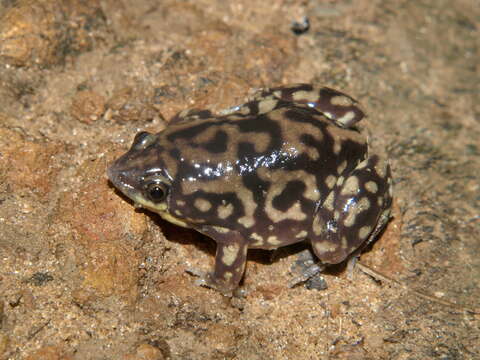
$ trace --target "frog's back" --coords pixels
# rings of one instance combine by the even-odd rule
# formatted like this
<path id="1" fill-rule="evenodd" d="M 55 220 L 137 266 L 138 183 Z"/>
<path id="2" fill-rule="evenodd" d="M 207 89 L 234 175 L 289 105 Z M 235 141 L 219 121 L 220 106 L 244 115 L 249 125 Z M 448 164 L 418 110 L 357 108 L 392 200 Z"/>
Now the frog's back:
<path id="1" fill-rule="evenodd" d="M 366 144 L 362 136 L 354 130 L 341 128 L 314 109 L 285 102 L 277 102 L 274 109 L 255 115 L 236 113 L 218 117 L 197 118 L 190 121 L 181 121 L 168 127 L 159 134 L 158 142 L 165 147 L 165 162 L 174 181 L 171 193 L 175 195 L 172 204 L 177 215 L 189 219 L 192 223 L 215 224 L 218 228 L 233 229 L 253 238 L 252 247 L 276 247 L 297 241 L 306 235 L 305 229 L 309 228 L 316 207 L 324 201 L 339 175 L 354 168 L 366 153 Z M 276 236 L 267 234 L 274 228 Z M 253 241 L 259 239 L 271 239 L 268 243 L 264 240 Z"/>

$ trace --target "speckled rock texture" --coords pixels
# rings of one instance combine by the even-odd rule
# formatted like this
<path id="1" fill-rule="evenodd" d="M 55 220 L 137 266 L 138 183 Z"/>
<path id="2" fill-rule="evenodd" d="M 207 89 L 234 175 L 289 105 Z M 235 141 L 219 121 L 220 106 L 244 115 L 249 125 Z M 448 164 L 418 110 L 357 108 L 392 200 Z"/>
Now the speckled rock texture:
<path id="1" fill-rule="evenodd" d="M 319 286 L 287 288 L 296 274 L 296 261 L 303 246 L 286 247 L 273 254 L 266 251 L 251 251 L 244 281 L 247 297 L 231 300 L 209 289 L 193 285 L 194 279 L 184 271 L 190 266 L 208 269 L 213 263 L 214 242 L 196 233 L 167 223 L 152 214 L 137 210 L 108 183 L 105 172 L 108 163 L 128 148 L 137 130 L 160 131 L 177 112 L 187 108 L 210 108 L 215 112 L 242 103 L 250 89 L 299 82 L 317 83 L 339 89 L 357 98 L 367 111 L 371 146 L 390 156 L 395 188 L 393 219 L 376 243 L 362 255 L 361 262 L 407 286 L 474 309 L 480 308 L 480 113 L 479 68 L 480 6 L 476 0 L 375 1 L 224 1 L 0 0 L 0 359 L 136 360 L 177 359 L 480 359 L 480 315 L 420 298 L 393 283 L 376 280 L 355 268 L 350 274 L 343 265 L 328 269 Z M 292 22 L 301 23 L 306 15 L 311 27 L 305 32 L 292 30 Z"/>

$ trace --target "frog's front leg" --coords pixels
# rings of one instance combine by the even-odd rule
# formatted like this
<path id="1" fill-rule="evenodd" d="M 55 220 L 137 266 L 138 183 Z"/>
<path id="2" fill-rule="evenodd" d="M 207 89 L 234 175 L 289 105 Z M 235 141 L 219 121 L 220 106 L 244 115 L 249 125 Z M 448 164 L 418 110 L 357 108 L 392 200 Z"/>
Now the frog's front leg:
<path id="1" fill-rule="evenodd" d="M 380 160 L 378 156 L 373 156 L 358 164 L 356 168 L 345 177 L 340 175 L 335 185 L 315 215 L 312 226 L 312 233 L 310 237 L 314 252 L 323 263 L 330 264 L 340 263 L 353 252 L 361 249 L 375 238 L 377 234 L 381 231 L 388 221 L 392 199 L 391 175 L 388 163 Z"/>
<path id="2" fill-rule="evenodd" d="M 212 273 L 203 274 L 199 272 L 191 272 L 201 277 L 196 282 L 196 284 L 212 288 L 220 292 L 225 295 L 232 295 L 233 291 L 237 288 L 244 274 L 248 247 L 248 242 L 239 233 L 232 231 L 221 233 L 217 232 L 223 230 L 207 228 L 200 231 L 213 238 L 217 244 L 215 259 L 214 270 Z"/>

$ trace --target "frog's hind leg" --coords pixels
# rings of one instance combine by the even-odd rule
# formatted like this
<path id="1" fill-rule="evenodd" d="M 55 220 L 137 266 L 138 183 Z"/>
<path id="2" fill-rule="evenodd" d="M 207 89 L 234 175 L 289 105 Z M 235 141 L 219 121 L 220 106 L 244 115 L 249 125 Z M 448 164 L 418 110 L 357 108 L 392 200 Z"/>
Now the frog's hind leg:
<path id="1" fill-rule="evenodd" d="M 284 86 L 257 90 L 251 98 L 261 104 L 263 102 L 268 101 L 272 102 L 271 98 L 298 104 L 302 104 L 315 109 L 319 112 L 342 128 L 350 128 L 364 118 L 365 114 L 358 104 L 357 101 L 348 95 L 336 90 L 326 87 L 321 87 L 308 84 L 293 84 Z"/>
<path id="2" fill-rule="evenodd" d="M 314 218 L 310 238 L 314 252 L 321 261 L 326 264 L 334 264 L 342 262 L 353 252 L 357 253 L 365 246 L 372 241 L 385 226 L 390 217 L 390 210 L 392 199 L 392 190 L 390 169 L 388 164 L 377 156 L 373 156 L 358 164 L 356 168 L 346 177 L 339 177 L 336 184 L 319 209 Z"/>

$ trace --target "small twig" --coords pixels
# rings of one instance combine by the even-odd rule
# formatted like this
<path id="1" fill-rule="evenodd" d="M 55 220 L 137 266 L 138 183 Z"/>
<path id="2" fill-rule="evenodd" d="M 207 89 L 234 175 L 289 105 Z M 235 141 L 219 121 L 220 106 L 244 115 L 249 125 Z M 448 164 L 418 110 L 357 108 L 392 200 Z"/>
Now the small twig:
<path id="1" fill-rule="evenodd" d="M 455 309 L 464 312 L 468 312 L 474 314 L 480 314 L 480 309 L 474 309 L 459 305 L 449 301 L 441 299 L 435 296 L 411 288 L 407 285 L 380 273 L 365 265 L 360 262 L 356 262 L 356 266 L 366 274 L 371 276 L 377 280 L 380 280 L 389 283 L 394 284 L 400 287 L 406 291 L 411 293 L 421 298 Z"/>
<path id="2" fill-rule="evenodd" d="M 51 320 L 49 318 L 49 320 L 45 322 L 45 323 L 41 325 L 36 329 L 33 330 L 27 337 L 28 341 L 32 340 L 37 334 L 43 330 L 46 326 L 50 324 Z"/>

